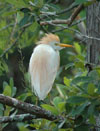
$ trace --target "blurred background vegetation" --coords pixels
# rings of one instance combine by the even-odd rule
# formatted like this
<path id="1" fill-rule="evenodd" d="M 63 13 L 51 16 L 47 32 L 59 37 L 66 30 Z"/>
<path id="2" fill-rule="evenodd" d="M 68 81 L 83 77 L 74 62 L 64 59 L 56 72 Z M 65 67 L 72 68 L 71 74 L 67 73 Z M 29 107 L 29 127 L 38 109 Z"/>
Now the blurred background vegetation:
<path id="1" fill-rule="evenodd" d="M 30 120 L 23 122 L 15 122 L 3 124 L 0 125 L 1 130 L 13 131 L 27 131 L 31 130 L 44 131 L 87 131 L 96 127 L 96 118 L 99 114 L 100 106 L 100 67 L 96 65 L 91 72 L 88 72 L 86 65 L 86 41 L 80 37 L 81 32 L 84 36 L 86 32 L 86 9 L 82 10 L 78 16 L 70 26 L 66 24 L 52 24 L 51 21 L 56 19 L 65 20 L 69 18 L 74 11 L 76 7 L 80 4 L 85 4 L 86 0 L 40 0 L 0 0 L 0 93 L 9 96 L 14 97 L 19 100 L 28 102 L 34 104 L 37 102 L 37 97 L 32 93 L 30 84 L 29 80 L 28 69 L 29 60 L 37 41 L 43 36 L 47 33 L 53 33 L 57 34 L 60 38 L 61 42 L 71 44 L 75 46 L 75 49 L 63 49 L 60 53 L 61 58 L 60 67 L 54 84 L 49 96 L 45 100 L 45 105 L 43 102 L 39 102 L 38 105 L 51 112 L 56 115 L 61 115 L 66 119 L 61 123 L 57 123 L 43 119 L 36 119 Z M 23 112 L 5 105 L 0 104 L 0 116 L 9 116 L 23 113 Z M 41 22 L 46 22 L 44 21 L 49 21 L 47 25 L 41 25 Z"/>

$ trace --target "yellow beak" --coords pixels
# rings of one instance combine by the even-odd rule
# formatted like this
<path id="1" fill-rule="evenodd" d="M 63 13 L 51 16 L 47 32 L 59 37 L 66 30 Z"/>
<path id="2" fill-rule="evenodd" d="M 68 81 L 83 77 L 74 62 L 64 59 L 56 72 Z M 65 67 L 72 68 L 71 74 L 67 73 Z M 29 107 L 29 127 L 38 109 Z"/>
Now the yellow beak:
<path id="1" fill-rule="evenodd" d="M 61 44 L 57 44 L 58 46 L 63 47 L 73 47 L 74 49 L 74 46 L 72 45 L 60 43 Z"/>

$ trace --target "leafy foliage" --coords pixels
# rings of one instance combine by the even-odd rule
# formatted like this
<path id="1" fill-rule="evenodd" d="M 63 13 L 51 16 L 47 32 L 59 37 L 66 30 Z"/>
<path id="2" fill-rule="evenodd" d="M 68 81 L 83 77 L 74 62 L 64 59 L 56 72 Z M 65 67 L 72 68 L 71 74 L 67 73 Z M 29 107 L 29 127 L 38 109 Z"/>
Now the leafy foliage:
<path id="1" fill-rule="evenodd" d="M 64 6 L 69 7 L 69 3 L 64 0 L 62 3 L 61 1 L 56 4 L 55 5 L 55 1 L 49 0 L 4 0 L 6 1 L 0 0 L 0 19 L 1 17 L 0 26 L 0 70 L 0 86 L 1 88 L 0 93 L 12 97 L 14 97 L 22 101 L 31 102 L 29 103 L 37 104 L 45 109 L 50 111 L 56 115 L 60 115 L 64 117 L 64 121 L 60 123 L 56 123 L 55 121 L 50 121 L 43 119 L 36 119 L 24 122 L 17 122 L 13 124 L 8 123 L 6 124 L 2 124 L 2 129 L 9 130 L 7 129 L 13 130 L 16 128 L 21 131 L 25 130 L 26 131 L 30 130 L 57 131 L 83 131 L 81 130 L 87 131 L 94 128 L 96 123 L 96 117 L 98 116 L 100 108 L 100 66 L 95 66 L 90 73 L 86 67 L 86 48 L 82 42 L 82 44 L 74 38 L 76 33 L 79 29 L 78 25 L 76 25 L 61 31 L 58 31 L 61 27 L 54 24 L 47 25 L 42 27 L 40 23 L 42 21 L 50 21 L 54 19 L 67 19 L 71 15 L 72 11 L 67 12 L 69 13 L 62 14 L 61 12 L 64 8 Z M 70 43 L 74 45 L 75 49 L 64 49 L 60 52 L 61 54 L 61 65 L 57 75 L 57 77 L 52 90 L 45 100 L 45 104 L 41 102 L 37 102 L 37 98 L 31 90 L 29 79 L 28 70 L 28 65 L 30 57 L 36 42 L 47 32 L 57 32 L 56 34 L 60 36 L 62 42 L 66 43 Z M 0 116 L 6 116 L 19 114 L 21 112 L 16 109 L 0 104 Z M 76 0 L 74 4 L 86 4 L 87 0 Z M 82 17 L 85 17 L 85 12 L 83 9 L 82 13 Z"/>

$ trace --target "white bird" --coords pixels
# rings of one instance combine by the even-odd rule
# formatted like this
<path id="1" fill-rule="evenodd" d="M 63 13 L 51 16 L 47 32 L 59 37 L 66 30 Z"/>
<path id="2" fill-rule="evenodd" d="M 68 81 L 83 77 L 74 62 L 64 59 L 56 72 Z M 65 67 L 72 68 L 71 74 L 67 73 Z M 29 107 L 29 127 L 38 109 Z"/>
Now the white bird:
<path id="1" fill-rule="evenodd" d="M 60 50 L 65 47 L 73 47 L 72 45 L 64 44 L 60 44 L 60 40 L 58 36 L 50 33 L 51 34 L 46 34 L 45 37 L 44 37 L 37 43 L 40 45 L 37 45 L 32 54 L 30 59 L 29 66 L 29 71 L 31 78 L 32 91 L 33 89 L 35 93 L 39 98 L 40 100 L 44 100 L 44 99 L 50 91 L 52 88 L 54 81 L 56 77 L 57 71 L 59 67 L 60 60 L 59 51 Z"/>

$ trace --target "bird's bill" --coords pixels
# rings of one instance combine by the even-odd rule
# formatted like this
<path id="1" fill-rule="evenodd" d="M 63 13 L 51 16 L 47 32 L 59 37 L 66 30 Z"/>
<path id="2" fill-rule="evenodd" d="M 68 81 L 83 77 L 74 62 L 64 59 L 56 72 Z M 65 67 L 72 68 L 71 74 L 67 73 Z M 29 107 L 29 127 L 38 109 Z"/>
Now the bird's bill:
<path id="1" fill-rule="evenodd" d="M 58 46 L 63 47 L 73 47 L 74 49 L 74 46 L 72 45 L 60 43 L 59 45 L 58 43 Z"/>

